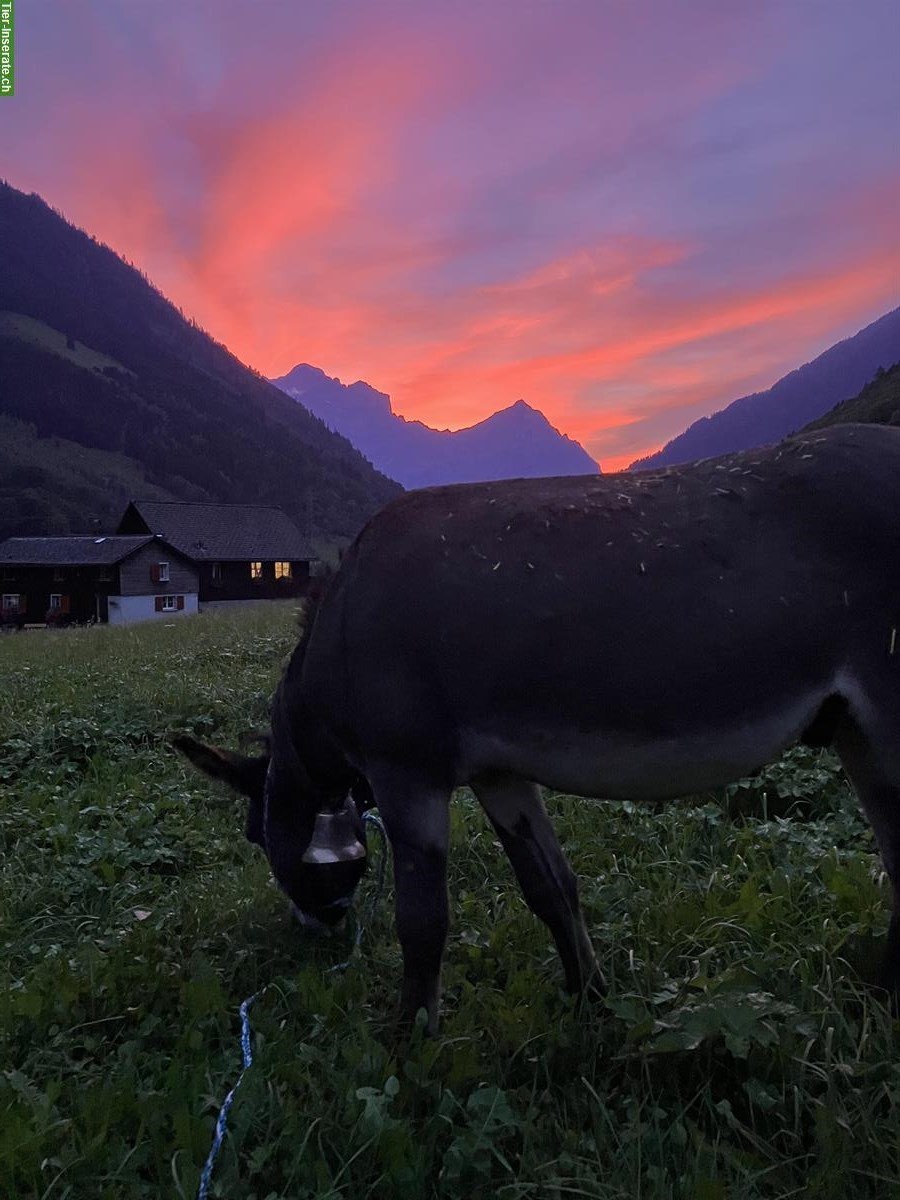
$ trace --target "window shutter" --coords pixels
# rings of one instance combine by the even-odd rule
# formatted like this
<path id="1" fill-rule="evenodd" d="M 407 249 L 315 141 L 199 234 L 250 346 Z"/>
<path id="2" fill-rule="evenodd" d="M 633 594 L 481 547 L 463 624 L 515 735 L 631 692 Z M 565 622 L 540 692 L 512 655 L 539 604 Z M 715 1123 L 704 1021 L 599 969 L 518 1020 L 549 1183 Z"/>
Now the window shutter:
<path id="1" fill-rule="evenodd" d="M 160 583 L 160 568 L 158 563 L 152 563 L 150 566 L 150 575 L 152 583 Z"/>
<path id="2" fill-rule="evenodd" d="M 60 609 L 63 614 L 70 614 L 70 595 L 61 595 Z"/>
<path id="3" fill-rule="evenodd" d="M 185 599 L 183 595 L 177 595 L 177 610 L 183 610 L 185 605 Z"/>
<path id="4" fill-rule="evenodd" d="M 163 596 L 155 596 L 155 612 L 163 612 Z"/>

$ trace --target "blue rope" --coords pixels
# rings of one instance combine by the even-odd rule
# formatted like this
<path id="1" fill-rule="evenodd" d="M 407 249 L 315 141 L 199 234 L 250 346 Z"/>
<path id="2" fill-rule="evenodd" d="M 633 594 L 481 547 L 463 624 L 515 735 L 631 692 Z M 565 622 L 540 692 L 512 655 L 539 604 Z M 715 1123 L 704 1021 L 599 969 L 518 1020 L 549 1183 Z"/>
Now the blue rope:
<path id="1" fill-rule="evenodd" d="M 202 1171 L 196 1200 L 207 1200 L 213 1169 L 226 1132 L 228 1114 L 235 1095 L 253 1061 L 249 1009 L 268 989 L 268 985 L 242 1001 L 240 1006 L 242 1069 L 235 1084 L 225 1097 L 217 1118 L 213 1142 Z M 327 973 L 346 970 L 351 964 L 360 947 L 366 926 L 372 916 L 383 891 L 386 871 L 387 853 L 387 839 L 385 829 L 380 817 L 371 810 L 363 814 L 363 821 L 377 829 L 381 837 L 382 847 L 375 888 L 365 907 L 363 916 L 358 919 L 351 954 L 347 960 L 330 968 Z"/>
<path id="2" fill-rule="evenodd" d="M 234 1086 L 228 1093 L 222 1105 L 217 1119 L 213 1142 L 201 1175 L 198 1193 L 198 1200 L 206 1200 L 214 1166 L 226 1131 L 227 1119 L 236 1091 L 240 1086 L 246 1072 L 253 1063 L 249 1014 L 249 1007 L 268 989 L 264 988 L 245 999 L 241 1004 L 239 1011 L 241 1022 L 241 1044 L 243 1067 Z"/>

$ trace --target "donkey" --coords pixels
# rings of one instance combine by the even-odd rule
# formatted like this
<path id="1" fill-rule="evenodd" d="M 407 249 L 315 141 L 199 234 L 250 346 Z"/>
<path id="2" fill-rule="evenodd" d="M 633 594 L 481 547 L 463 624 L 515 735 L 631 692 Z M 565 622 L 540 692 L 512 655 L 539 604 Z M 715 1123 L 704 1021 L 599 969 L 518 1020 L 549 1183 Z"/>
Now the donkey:
<path id="1" fill-rule="evenodd" d="M 441 961 L 448 929 L 447 867 L 450 794 L 457 785 L 471 786 L 509 856 L 527 903 L 555 937 L 569 990 L 603 990 L 602 978 L 580 908 L 576 882 L 545 811 L 538 785 L 591 797 L 659 800 L 717 787 L 753 772 L 795 743 L 835 746 L 873 829 L 895 892 L 882 982 L 896 993 L 900 973 L 900 429 L 848 425 L 794 438 L 776 446 L 648 473 L 518 480 L 431 488 L 406 494 L 374 516 L 348 551 L 285 671 L 272 706 L 270 752 L 253 760 L 182 738 L 180 746 L 200 767 L 250 796 L 247 835 L 264 848 L 278 883 L 303 913 L 327 922 L 339 916 L 365 866 L 349 791 L 371 788 L 393 849 L 397 930 L 403 951 L 402 1013 L 427 1010 L 429 1030 L 437 1028 Z M 316 866 L 325 814 L 331 821 L 332 874 Z"/>

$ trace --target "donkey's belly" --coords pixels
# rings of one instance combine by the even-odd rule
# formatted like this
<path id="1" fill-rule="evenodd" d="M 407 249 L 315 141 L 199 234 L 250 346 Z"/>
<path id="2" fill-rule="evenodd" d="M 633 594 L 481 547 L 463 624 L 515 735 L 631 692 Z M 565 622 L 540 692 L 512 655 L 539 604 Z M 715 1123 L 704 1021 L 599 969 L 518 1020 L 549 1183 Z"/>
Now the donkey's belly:
<path id="1" fill-rule="evenodd" d="M 744 776 L 766 764 L 799 740 L 829 694 L 825 689 L 796 698 L 775 710 L 733 726 L 717 726 L 711 714 L 708 729 L 663 737 L 642 735 L 637 722 L 630 731 L 578 731 L 550 726 L 523 728 L 514 736 L 493 734 L 467 729 L 461 739 L 461 783 L 485 773 L 509 773 L 556 789 L 582 795 L 614 799 L 665 799 L 718 787 Z"/>

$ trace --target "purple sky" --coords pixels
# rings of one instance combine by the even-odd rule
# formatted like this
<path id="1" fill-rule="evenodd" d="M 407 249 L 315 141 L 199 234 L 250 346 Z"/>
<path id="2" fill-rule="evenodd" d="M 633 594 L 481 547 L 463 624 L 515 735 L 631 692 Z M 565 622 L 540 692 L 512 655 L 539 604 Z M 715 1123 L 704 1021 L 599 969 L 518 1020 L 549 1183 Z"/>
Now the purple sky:
<path id="1" fill-rule="evenodd" d="M 307 360 L 348 381 L 361 377 L 392 395 L 395 410 L 442 427 L 467 425 L 523 396 L 611 468 L 652 450 L 699 416 L 775 379 L 900 302 L 900 87 L 896 66 L 900 13 L 896 0 L 684 4 L 509 0 L 400 3 L 395 0 L 186 0 L 163 6 L 139 0 L 44 0 L 17 8 L 17 96 L 0 103 L 4 177 L 48 202 L 146 271 L 164 292 L 244 360 L 271 376 Z"/>

